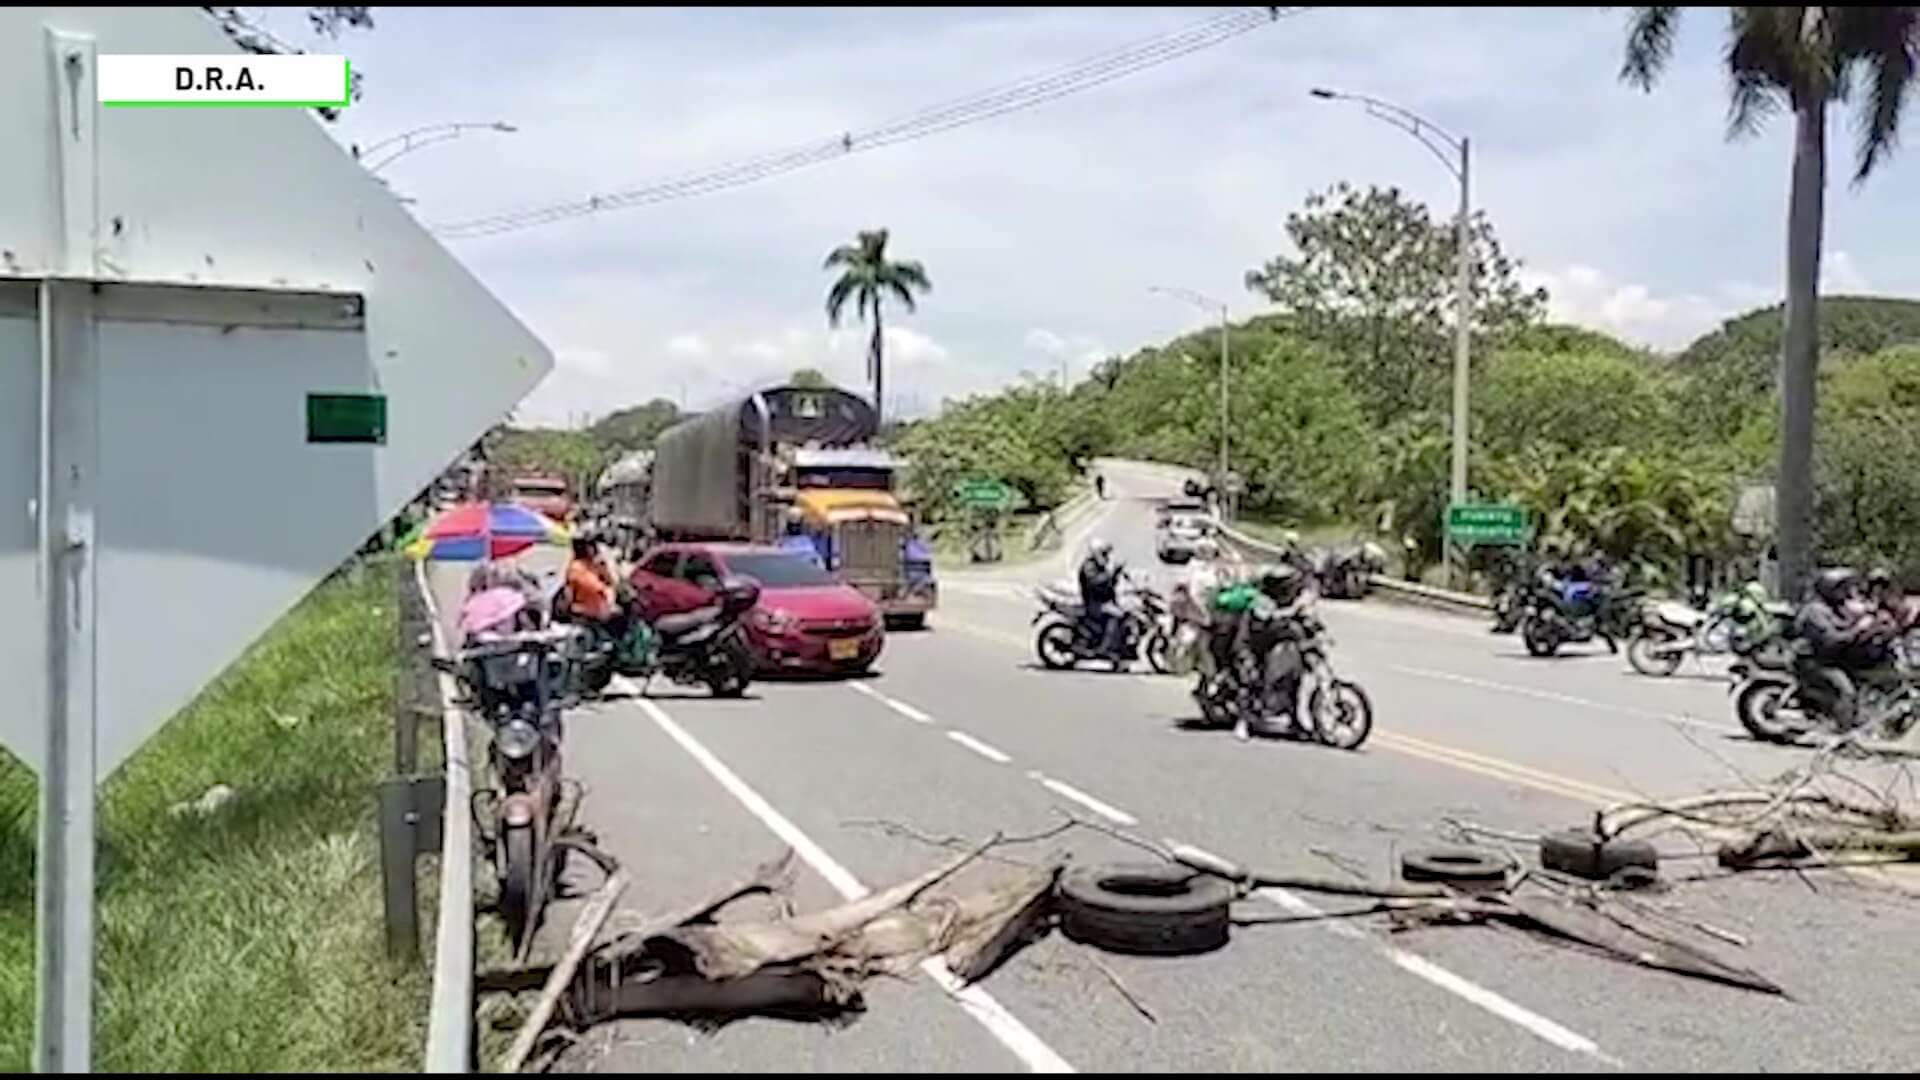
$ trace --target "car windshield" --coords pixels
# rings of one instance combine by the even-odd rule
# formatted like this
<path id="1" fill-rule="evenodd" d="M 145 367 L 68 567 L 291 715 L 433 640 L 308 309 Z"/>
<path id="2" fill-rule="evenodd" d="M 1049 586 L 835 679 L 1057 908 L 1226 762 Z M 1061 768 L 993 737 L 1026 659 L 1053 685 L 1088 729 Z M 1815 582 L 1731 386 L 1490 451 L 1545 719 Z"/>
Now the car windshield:
<path id="1" fill-rule="evenodd" d="M 834 584 L 836 579 L 802 556 L 783 553 L 752 553 L 725 556 L 728 573 L 751 577 L 767 588 L 817 586 Z"/>

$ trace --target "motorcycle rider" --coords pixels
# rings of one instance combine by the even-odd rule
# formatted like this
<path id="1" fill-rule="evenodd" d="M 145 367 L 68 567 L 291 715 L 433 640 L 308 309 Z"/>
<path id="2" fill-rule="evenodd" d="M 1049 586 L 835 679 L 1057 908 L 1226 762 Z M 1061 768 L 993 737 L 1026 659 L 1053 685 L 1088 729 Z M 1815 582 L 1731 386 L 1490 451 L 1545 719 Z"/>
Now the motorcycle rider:
<path id="1" fill-rule="evenodd" d="M 565 606 L 574 620 L 594 625 L 616 642 L 621 641 L 630 627 L 631 617 L 626 607 L 618 601 L 612 572 L 601 557 L 595 539 L 581 534 L 572 540 L 572 556 L 565 573 Z"/>
<path id="2" fill-rule="evenodd" d="M 1858 581 L 1857 573 L 1848 568 L 1830 568 L 1820 571 L 1813 582 L 1813 595 L 1795 614 L 1796 676 L 1817 704 L 1824 706 L 1842 731 L 1857 726 L 1858 682 L 1884 663 L 1884 647 L 1877 647 L 1873 632 L 1879 627 L 1875 614 L 1850 609 Z"/>
<path id="3" fill-rule="evenodd" d="M 1235 643 L 1243 659 L 1259 665 L 1261 693 L 1279 690 L 1279 715 L 1293 717 L 1302 666 L 1298 643 L 1301 633 L 1298 616 L 1305 610 L 1307 576 L 1291 565 L 1284 563 L 1262 570 L 1255 582 L 1259 594 L 1240 621 Z M 1233 734 L 1244 742 L 1250 734 L 1246 712 L 1242 709 Z"/>
<path id="4" fill-rule="evenodd" d="M 1101 629 L 1101 652 L 1112 659 L 1117 669 L 1125 668 L 1127 661 L 1120 653 L 1125 630 L 1124 615 L 1117 602 L 1118 584 L 1125 570 L 1113 556 L 1111 543 L 1103 538 L 1094 538 L 1089 545 L 1088 552 L 1078 568 L 1078 585 L 1085 615 Z"/>

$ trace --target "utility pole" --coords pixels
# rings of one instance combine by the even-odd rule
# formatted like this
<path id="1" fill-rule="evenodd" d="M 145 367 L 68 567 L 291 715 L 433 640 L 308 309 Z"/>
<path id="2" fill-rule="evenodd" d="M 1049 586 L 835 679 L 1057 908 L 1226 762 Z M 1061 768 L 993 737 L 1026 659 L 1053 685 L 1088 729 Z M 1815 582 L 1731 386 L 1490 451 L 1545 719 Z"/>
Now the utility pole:
<path id="1" fill-rule="evenodd" d="M 1451 456 L 1448 495 L 1452 506 L 1467 501 L 1471 308 L 1470 213 L 1470 140 L 1452 135 L 1435 124 L 1402 107 L 1367 96 L 1314 87 L 1309 94 L 1318 99 L 1361 103 L 1368 115 L 1384 121 L 1415 137 L 1455 176 L 1459 186 L 1459 204 L 1456 222 L 1457 261 L 1455 291 L 1456 318 L 1452 407 Z M 1445 550 L 1443 515 L 1442 545 Z"/>

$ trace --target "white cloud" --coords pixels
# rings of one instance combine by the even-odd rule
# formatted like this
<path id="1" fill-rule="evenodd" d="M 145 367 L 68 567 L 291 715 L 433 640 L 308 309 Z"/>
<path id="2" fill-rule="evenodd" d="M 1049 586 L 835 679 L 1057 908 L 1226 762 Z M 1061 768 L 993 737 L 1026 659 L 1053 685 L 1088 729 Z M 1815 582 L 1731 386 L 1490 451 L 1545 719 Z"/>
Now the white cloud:
<path id="1" fill-rule="evenodd" d="M 1842 250 L 1835 250 L 1822 255 L 1820 291 L 1824 294 L 1856 294 L 1869 293 L 1871 289 L 1867 279 L 1858 268 L 1849 252 Z"/>
<path id="2" fill-rule="evenodd" d="M 1710 295 L 1690 292 L 1660 295 L 1642 283 L 1622 281 L 1595 267 L 1575 264 L 1556 270 L 1522 269 L 1520 276 L 1527 285 L 1545 287 L 1549 292 L 1548 313 L 1551 319 L 1601 330 L 1632 343 L 1667 350 L 1680 349 L 1726 319 L 1764 303 L 1765 290 L 1746 284 L 1722 283 Z"/>
<path id="3" fill-rule="evenodd" d="M 1028 331 L 1022 341 L 1027 347 L 1051 355 L 1057 355 L 1065 351 L 1069 347 L 1066 339 L 1044 328 L 1036 328 Z"/>
<path id="4" fill-rule="evenodd" d="M 666 351 L 680 356 L 697 357 L 706 355 L 709 349 L 704 338 L 697 334 L 689 333 L 682 333 L 668 340 L 666 344 Z"/>

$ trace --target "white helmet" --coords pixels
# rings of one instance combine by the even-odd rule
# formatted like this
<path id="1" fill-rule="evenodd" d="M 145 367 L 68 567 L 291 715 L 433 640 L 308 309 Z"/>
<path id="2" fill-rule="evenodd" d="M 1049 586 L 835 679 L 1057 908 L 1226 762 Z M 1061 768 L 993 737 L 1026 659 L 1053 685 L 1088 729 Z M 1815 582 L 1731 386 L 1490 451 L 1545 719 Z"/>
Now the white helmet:
<path id="1" fill-rule="evenodd" d="M 1113 549 L 1111 542 L 1102 537 L 1096 537 L 1090 541 L 1088 551 L 1093 558 L 1104 561 L 1110 557 Z"/>

